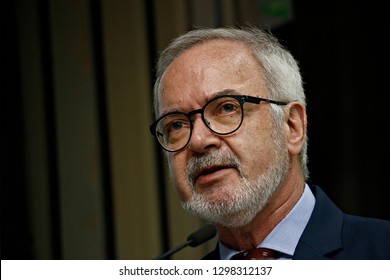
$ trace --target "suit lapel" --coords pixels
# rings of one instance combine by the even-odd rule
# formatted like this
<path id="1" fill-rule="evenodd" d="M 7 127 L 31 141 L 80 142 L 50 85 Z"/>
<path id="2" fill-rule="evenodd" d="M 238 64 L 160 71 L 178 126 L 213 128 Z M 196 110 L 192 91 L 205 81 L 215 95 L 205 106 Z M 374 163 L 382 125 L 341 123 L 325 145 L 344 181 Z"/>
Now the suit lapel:
<path id="1" fill-rule="evenodd" d="M 319 187 L 312 186 L 311 189 L 316 198 L 316 203 L 311 217 L 301 237 L 294 254 L 293 259 L 328 259 L 327 254 L 328 255 L 342 248 L 342 241 L 341 236 L 342 232 L 343 214 L 331 201 Z"/>

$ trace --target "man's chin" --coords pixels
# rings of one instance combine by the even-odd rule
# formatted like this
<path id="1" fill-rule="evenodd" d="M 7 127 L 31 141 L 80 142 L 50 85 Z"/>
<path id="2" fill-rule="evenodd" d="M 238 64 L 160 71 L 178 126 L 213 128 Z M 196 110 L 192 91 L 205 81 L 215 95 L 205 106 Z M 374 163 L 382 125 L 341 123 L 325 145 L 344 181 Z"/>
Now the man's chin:
<path id="1" fill-rule="evenodd" d="M 206 220 L 212 223 L 219 224 L 226 227 L 239 227 L 244 225 L 248 223 L 252 220 L 254 215 L 250 214 L 254 211 L 238 210 L 232 209 L 232 200 L 225 197 L 219 197 L 212 198 L 214 197 L 208 197 L 206 201 L 204 197 L 202 198 L 197 197 L 182 203 L 183 208 L 190 213 L 198 217 Z"/>
<path id="2" fill-rule="evenodd" d="M 195 200 L 201 201 L 205 204 L 210 205 L 210 207 L 228 207 L 236 198 L 233 197 L 233 195 L 227 186 L 223 186 L 219 187 L 214 187 L 206 189 L 197 189 L 195 195 L 197 199 Z"/>

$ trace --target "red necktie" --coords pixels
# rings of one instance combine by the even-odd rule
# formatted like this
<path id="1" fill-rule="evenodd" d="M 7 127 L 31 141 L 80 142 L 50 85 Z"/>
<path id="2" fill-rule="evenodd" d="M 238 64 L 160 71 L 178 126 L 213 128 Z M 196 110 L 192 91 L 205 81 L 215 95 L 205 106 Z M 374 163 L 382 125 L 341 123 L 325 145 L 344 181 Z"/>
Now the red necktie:
<path id="1" fill-rule="evenodd" d="M 242 251 L 234 255 L 231 259 L 232 260 L 272 260 L 277 258 L 280 254 L 279 252 L 271 249 L 263 248 L 253 248 L 248 250 Z"/>

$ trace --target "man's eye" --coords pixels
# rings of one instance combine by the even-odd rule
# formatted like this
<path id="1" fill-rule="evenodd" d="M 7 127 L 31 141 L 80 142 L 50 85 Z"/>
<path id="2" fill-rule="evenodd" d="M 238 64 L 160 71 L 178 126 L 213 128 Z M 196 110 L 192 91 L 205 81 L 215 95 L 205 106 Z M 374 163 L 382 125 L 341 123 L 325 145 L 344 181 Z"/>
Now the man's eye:
<path id="1" fill-rule="evenodd" d="M 218 111 L 217 109 L 217 114 L 219 114 L 221 115 L 234 113 L 240 110 L 239 106 L 237 104 L 233 103 L 224 103 L 220 105 Z"/>
<path id="2" fill-rule="evenodd" d="M 231 112 L 237 110 L 237 106 L 236 106 L 233 104 L 224 104 L 222 108 L 223 111 L 226 112 Z"/>
<path id="3" fill-rule="evenodd" d="M 184 126 L 183 122 L 179 121 L 176 121 L 172 122 L 169 126 L 169 130 L 170 132 L 174 131 L 178 131 L 179 130 Z"/>
<path id="4" fill-rule="evenodd" d="M 165 130 L 167 134 L 169 134 L 181 132 L 186 128 L 190 127 L 190 125 L 188 121 L 180 120 L 174 120 L 176 121 L 172 121 L 165 126 Z"/>

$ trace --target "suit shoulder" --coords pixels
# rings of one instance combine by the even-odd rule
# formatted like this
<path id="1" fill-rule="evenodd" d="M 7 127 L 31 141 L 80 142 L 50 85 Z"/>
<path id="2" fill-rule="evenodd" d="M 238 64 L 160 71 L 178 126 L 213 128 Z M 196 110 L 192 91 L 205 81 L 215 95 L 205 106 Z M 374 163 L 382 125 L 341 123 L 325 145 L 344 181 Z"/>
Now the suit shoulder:
<path id="1" fill-rule="evenodd" d="M 345 215 L 343 227 L 343 234 L 344 244 L 349 244 L 350 249 L 352 247 L 360 251 L 355 252 L 357 256 L 364 251 L 366 251 L 368 258 L 377 259 L 388 259 L 390 250 L 390 221 L 383 220 L 372 218 L 368 218 L 349 215 Z"/>
<path id="2" fill-rule="evenodd" d="M 344 226 L 355 230 L 362 230 L 372 232 L 384 231 L 385 232 L 390 232 L 390 221 L 380 219 L 363 217 L 345 214 L 344 217 Z"/>

